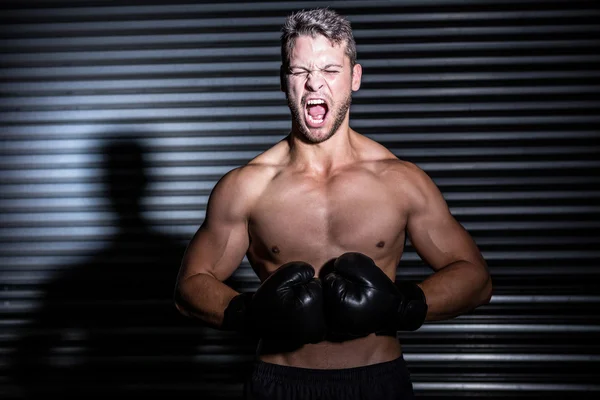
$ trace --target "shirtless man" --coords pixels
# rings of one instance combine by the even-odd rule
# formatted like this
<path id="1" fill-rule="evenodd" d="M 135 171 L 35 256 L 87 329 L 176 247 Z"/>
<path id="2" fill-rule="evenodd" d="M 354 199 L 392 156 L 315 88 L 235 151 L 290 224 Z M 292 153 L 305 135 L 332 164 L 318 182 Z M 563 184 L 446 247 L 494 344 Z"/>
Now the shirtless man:
<path id="1" fill-rule="evenodd" d="M 413 398 L 412 385 L 396 334 L 398 330 L 417 330 L 423 322 L 453 318 L 490 301 L 492 286 L 487 266 L 472 238 L 450 213 L 443 196 L 427 174 L 413 164 L 398 159 L 383 146 L 349 128 L 350 94 L 360 88 L 362 69 L 356 62 L 356 49 L 349 22 L 330 9 L 317 9 L 290 14 L 282 30 L 282 58 L 281 81 L 292 116 L 291 134 L 244 166 L 234 169 L 221 178 L 211 193 L 205 220 L 190 243 L 183 260 L 175 291 L 175 304 L 183 315 L 200 319 L 217 328 L 236 330 L 260 338 L 255 365 L 244 389 L 247 399 L 295 398 L 304 399 L 404 399 Z M 407 236 L 422 259 L 434 269 L 422 283 L 394 282 Z M 245 254 L 262 283 L 256 293 L 238 293 L 223 283 L 239 266 Z"/>

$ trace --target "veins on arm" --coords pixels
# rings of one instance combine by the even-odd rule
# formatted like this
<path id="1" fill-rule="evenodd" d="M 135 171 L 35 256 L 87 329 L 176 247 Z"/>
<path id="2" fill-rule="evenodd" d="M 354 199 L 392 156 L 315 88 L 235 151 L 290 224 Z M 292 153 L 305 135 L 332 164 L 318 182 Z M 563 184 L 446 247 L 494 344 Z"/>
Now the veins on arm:
<path id="1" fill-rule="evenodd" d="M 222 320 L 224 310 L 231 299 L 239 293 L 223 283 L 238 268 L 249 246 L 249 240 L 247 232 L 247 207 L 246 198 L 239 191 L 244 189 L 237 185 L 239 180 L 239 171 L 234 170 L 225 176 L 218 182 L 210 196 L 205 219 L 188 246 L 184 255 L 178 276 L 175 291 L 175 305 L 183 315 L 197 317 L 213 325 L 219 326 Z"/>
<path id="2" fill-rule="evenodd" d="M 423 261 L 435 271 L 420 284 L 426 296 L 429 308 L 427 320 L 438 320 L 451 318 L 470 311 L 479 306 L 489 302 L 492 291 L 491 279 L 484 259 L 473 239 L 463 226 L 453 217 L 440 191 L 426 174 L 415 166 L 411 166 L 412 184 L 410 194 L 411 199 L 407 224 L 407 233 L 413 246 Z"/>

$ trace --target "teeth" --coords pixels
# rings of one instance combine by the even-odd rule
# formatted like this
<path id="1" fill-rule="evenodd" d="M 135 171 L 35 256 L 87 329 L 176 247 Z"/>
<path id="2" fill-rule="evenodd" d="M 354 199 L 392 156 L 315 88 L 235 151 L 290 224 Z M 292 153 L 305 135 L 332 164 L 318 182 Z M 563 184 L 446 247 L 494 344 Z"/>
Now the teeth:
<path id="1" fill-rule="evenodd" d="M 321 99 L 312 99 L 307 101 L 308 105 L 312 105 L 323 104 L 325 103 L 325 101 Z"/>

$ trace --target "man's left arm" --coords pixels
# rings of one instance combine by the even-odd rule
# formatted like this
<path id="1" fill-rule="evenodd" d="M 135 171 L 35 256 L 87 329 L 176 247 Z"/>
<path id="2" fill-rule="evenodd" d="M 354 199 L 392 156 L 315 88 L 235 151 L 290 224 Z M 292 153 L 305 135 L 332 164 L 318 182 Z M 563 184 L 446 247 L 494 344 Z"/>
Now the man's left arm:
<path id="1" fill-rule="evenodd" d="M 452 318 L 470 311 L 481 305 L 488 303 L 492 294 L 492 281 L 485 261 L 473 239 L 460 223 L 453 217 L 439 189 L 427 174 L 415 166 L 411 166 L 411 186 L 409 192 L 409 206 L 407 220 L 407 232 L 413 246 L 423 261 L 427 263 L 435 272 L 418 284 L 424 292 L 428 307 L 426 320 L 442 320 Z"/>

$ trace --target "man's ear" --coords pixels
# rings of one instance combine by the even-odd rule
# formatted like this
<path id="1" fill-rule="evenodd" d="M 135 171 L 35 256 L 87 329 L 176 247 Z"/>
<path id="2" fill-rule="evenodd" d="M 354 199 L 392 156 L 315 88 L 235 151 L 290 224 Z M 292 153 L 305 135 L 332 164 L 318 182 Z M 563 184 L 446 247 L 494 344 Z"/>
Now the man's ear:
<path id="1" fill-rule="evenodd" d="M 283 64 L 282 66 L 281 64 L 280 71 L 280 89 L 282 92 L 287 93 L 287 76 L 286 69 Z"/>
<path id="2" fill-rule="evenodd" d="M 361 83 L 362 73 L 362 66 L 359 64 L 355 64 L 352 71 L 352 91 L 358 91 L 360 87 Z"/>

